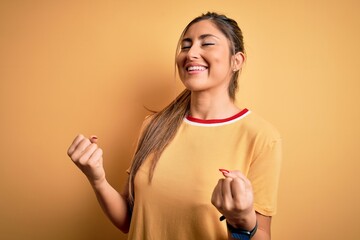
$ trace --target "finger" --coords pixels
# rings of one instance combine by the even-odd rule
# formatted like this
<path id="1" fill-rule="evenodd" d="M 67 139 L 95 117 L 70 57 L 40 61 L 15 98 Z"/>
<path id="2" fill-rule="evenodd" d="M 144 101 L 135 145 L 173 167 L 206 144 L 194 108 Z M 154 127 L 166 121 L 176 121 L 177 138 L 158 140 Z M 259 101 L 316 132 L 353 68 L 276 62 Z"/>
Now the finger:
<path id="1" fill-rule="evenodd" d="M 243 175 L 240 171 L 236 170 L 233 170 L 235 171 L 229 171 L 228 173 L 224 172 L 226 173 L 223 173 L 225 177 L 235 178 L 238 177 L 242 178 L 246 178 L 244 174 Z"/>
<path id="2" fill-rule="evenodd" d="M 73 161 L 77 162 L 82 155 L 85 150 L 91 143 L 89 139 L 85 138 L 84 137 L 76 147 L 71 156 L 70 156 Z"/>
<path id="3" fill-rule="evenodd" d="M 95 135 L 92 135 L 92 137 L 91 135 L 89 140 L 93 143 L 97 143 L 98 139 L 99 138 Z"/>
<path id="4" fill-rule="evenodd" d="M 81 140 L 85 138 L 82 134 L 78 134 L 80 135 L 77 135 L 68 149 L 67 153 L 69 157 L 70 156 L 71 156 L 79 143 L 80 143 Z"/>
<path id="5" fill-rule="evenodd" d="M 78 161 L 79 164 L 84 165 L 88 164 L 88 162 L 93 153 L 95 152 L 98 147 L 97 144 L 93 143 L 91 144 L 83 151 L 81 156 L 80 157 Z"/>
<path id="6" fill-rule="evenodd" d="M 220 167 L 219 171 L 222 172 L 222 173 L 225 177 L 226 175 L 227 174 L 231 171 L 221 168 Z"/>
<path id="7" fill-rule="evenodd" d="M 243 208 L 247 208 L 253 201 L 253 196 L 252 187 L 250 181 L 246 179 L 242 178 L 234 178 L 232 184 L 232 190 L 234 199 L 235 207 L 239 209 Z"/>
<path id="8" fill-rule="evenodd" d="M 93 166 L 95 167 L 99 167 L 102 163 L 102 158 L 103 152 L 101 148 L 96 148 L 96 149 L 92 154 L 88 162 L 88 164 Z"/>
<path id="9" fill-rule="evenodd" d="M 213 191 L 212 197 L 211 201 L 214 206 L 218 208 L 221 207 L 221 204 L 223 200 L 222 199 L 222 181 L 225 179 L 219 179 L 219 180 Z"/>
<path id="10" fill-rule="evenodd" d="M 245 193 L 246 189 L 246 185 L 244 180 L 240 178 L 234 178 L 231 185 L 231 190 L 233 194 L 234 199 L 235 199 Z"/>
<path id="11" fill-rule="evenodd" d="M 222 197 L 225 209 L 226 208 L 230 208 L 233 200 L 232 186 L 231 182 L 234 180 L 231 178 L 225 178 L 222 182 Z"/>

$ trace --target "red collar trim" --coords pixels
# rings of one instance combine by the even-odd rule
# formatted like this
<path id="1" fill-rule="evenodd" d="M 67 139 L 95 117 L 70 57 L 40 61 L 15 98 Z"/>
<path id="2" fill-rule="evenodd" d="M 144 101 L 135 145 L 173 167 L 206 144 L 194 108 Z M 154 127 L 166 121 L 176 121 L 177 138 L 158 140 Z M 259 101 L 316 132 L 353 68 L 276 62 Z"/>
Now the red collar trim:
<path id="1" fill-rule="evenodd" d="M 231 121 L 243 116 L 244 115 L 250 111 L 246 108 L 245 108 L 238 113 L 230 117 L 222 119 L 207 119 L 207 120 L 196 118 L 189 116 L 186 117 L 187 120 L 191 122 L 199 123 L 204 124 L 224 123 Z"/>

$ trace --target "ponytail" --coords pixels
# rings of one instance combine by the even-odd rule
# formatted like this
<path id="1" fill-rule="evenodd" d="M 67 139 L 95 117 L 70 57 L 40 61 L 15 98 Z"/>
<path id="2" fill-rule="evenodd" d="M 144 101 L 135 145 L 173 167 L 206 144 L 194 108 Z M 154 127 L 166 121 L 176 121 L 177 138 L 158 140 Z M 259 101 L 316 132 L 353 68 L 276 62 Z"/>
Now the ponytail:
<path id="1" fill-rule="evenodd" d="M 145 128 L 142 133 L 138 143 L 130 170 L 129 181 L 129 190 L 128 201 L 132 210 L 135 198 L 134 193 L 134 182 L 135 176 L 140 167 L 151 154 L 151 166 L 149 174 L 149 182 L 151 182 L 156 165 L 162 153 L 174 137 L 178 129 L 189 110 L 191 93 L 189 90 L 185 89 L 177 98 L 161 111 L 152 115 L 149 124 Z"/>

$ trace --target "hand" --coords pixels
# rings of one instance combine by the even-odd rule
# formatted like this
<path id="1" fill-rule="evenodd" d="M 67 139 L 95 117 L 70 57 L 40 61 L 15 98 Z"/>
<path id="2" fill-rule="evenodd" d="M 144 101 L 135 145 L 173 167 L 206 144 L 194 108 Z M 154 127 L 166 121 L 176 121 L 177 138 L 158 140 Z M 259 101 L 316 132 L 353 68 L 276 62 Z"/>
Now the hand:
<path id="1" fill-rule="evenodd" d="M 255 226 L 256 222 L 256 215 L 253 206 L 253 202 L 254 198 L 253 195 L 252 186 L 250 182 L 241 172 L 237 171 L 231 171 L 221 170 L 225 178 L 219 179 L 218 183 L 214 189 L 212 196 L 211 202 L 226 219 L 229 224 L 236 228 L 240 228 L 246 230 L 251 230 Z"/>
<path id="2" fill-rule="evenodd" d="M 90 182 L 93 186 L 99 184 L 105 180 L 105 172 L 103 166 L 102 149 L 98 147 L 97 142 L 97 138 L 98 137 L 94 136 L 89 139 L 80 134 L 75 138 L 73 142 L 70 146 L 67 152 L 68 155 L 72 160 L 78 167 L 87 177 Z"/>

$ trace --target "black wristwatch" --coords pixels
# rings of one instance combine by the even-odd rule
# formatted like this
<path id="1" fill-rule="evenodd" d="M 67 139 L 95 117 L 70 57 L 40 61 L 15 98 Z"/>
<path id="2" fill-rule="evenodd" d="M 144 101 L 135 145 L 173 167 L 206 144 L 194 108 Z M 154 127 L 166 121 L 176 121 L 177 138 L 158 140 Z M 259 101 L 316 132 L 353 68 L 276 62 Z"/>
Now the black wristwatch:
<path id="1" fill-rule="evenodd" d="M 250 231 L 248 231 L 240 229 L 235 228 L 229 224 L 227 222 L 227 227 L 232 237 L 232 238 L 236 239 L 245 240 L 249 240 L 253 237 L 257 230 L 257 225 L 258 227 L 257 221 L 256 224 L 254 228 Z"/>

